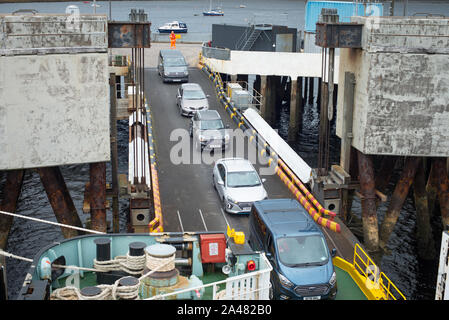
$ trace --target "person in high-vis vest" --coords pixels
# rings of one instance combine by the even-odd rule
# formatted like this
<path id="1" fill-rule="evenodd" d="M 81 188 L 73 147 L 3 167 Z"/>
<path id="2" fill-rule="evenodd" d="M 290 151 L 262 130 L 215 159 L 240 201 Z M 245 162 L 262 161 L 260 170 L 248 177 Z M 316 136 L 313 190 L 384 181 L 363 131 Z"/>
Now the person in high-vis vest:
<path id="1" fill-rule="evenodd" d="M 175 36 L 174 31 L 171 31 L 170 38 L 170 48 L 171 48 L 175 49 L 176 47 L 176 34 Z"/>

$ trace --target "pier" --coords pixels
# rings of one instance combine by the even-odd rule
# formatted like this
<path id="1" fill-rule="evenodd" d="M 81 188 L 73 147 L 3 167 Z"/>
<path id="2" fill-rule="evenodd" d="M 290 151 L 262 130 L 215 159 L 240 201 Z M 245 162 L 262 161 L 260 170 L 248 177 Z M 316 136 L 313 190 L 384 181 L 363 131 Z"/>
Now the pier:
<path id="1" fill-rule="evenodd" d="M 273 171 L 262 176 L 269 198 L 296 198 L 322 228 L 330 249 L 335 248 L 341 259 L 352 260 L 355 246 L 362 247 L 377 260 L 385 249 L 407 196 L 412 189 L 419 222 L 420 256 L 427 259 L 434 257 L 430 216 L 439 208 L 443 227 L 449 226 L 448 126 L 447 89 L 448 84 L 447 19 L 431 18 L 353 17 L 350 24 L 340 22 L 333 11 L 323 11 L 323 17 L 317 25 L 316 44 L 322 48 L 322 53 L 252 51 L 248 41 L 237 50 L 210 47 L 203 45 L 178 45 L 189 63 L 189 82 L 198 83 L 209 97 L 210 109 L 217 110 L 224 122 L 235 134 L 234 139 L 245 143 L 243 157 L 250 158 L 252 152 L 259 156 L 254 167 L 260 172 L 272 166 Z M 6 43 L 0 50 L 0 69 L 7 70 L 0 78 L 0 114 L 4 115 L 0 125 L 0 146 L 5 151 L 0 160 L 0 170 L 8 171 L 0 210 L 15 213 L 26 169 L 37 171 L 57 221 L 62 224 L 108 233 L 107 211 L 112 210 L 112 224 L 108 230 L 118 234 L 120 227 L 118 198 L 129 199 L 128 231 L 136 233 L 208 231 L 223 231 L 230 227 L 248 234 L 248 217 L 224 213 L 222 201 L 212 187 L 212 165 L 221 154 L 203 154 L 190 143 L 187 148 L 180 142 L 191 141 L 187 133 L 190 119 L 180 116 L 175 101 L 178 85 L 162 83 L 156 67 L 157 53 L 166 43 L 150 43 L 149 21 L 108 21 L 104 15 L 81 15 L 81 35 L 66 34 L 65 15 L 0 15 L 0 22 L 9 27 L 0 36 Z M 313 168 L 290 156 L 293 150 L 266 133 L 275 118 L 277 101 L 288 101 L 290 110 L 288 141 L 296 141 L 302 128 L 304 103 L 314 104 L 315 98 L 320 112 L 318 167 Z M 78 163 L 90 164 L 89 180 L 85 183 L 83 211 L 91 217 L 83 226 L 59 167 Z M 241 83 L 261 99 L 248 111 L 237 110 L 226 92 L 232 83 Z M 117 121 L 128 121 L 128 175 L 118 175 Z M 335 120 L 337 135 L 341 140 L 340 163 L 329 163 L 329 123 Z M 351 207 L 354 196 L 361 200 L 361 241 L 350 231 Z M 0 214 L 0 248 L 6 248 L 13 217 Z M 391 196 L 385 192 L 394 168 L 400 165 L 402 169 Z M 61 227 L 62 236 L 69 239 L 83 233 L 79 230 Z M 382 221 L 378 219 L 378 203 L 389 201 L 388 209 Z M 106 165 L 111 165 L 111 181 L 107 181 Z M 238 155 L 237 143 L 231 147 L 231 155 Z M 380 160 L 381 165 L 376 167 L 373 160 Z M 433 27 L 441 31 L 432 35 Z"/>

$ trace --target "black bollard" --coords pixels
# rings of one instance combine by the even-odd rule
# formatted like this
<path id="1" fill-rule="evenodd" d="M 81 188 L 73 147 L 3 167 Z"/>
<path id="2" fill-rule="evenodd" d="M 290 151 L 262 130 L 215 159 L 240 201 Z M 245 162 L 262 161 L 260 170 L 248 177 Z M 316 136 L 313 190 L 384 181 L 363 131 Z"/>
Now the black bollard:
<path id="1" fill-rule="evenodd" d="M 93 241 L 96 245 L 96 257 L 97 261 L 106 261 L 111 259 L 110 245 L 111 241 L 109 238 L 98 238 Z"/>
<path id="2" fill-rule="evenodd" d="M 142 242 L 133 242 L 129 244 L 129 255 L 132 256 L 140 256 L 144 255 L 144 250 L 147 245 L 146 243 Z"/>

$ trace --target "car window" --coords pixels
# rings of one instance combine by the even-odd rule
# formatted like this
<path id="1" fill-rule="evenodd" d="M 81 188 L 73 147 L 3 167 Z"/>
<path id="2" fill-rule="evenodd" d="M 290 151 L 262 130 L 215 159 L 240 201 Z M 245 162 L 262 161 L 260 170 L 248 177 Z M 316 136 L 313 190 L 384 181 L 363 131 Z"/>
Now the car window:
<path id="1" fill-rule="evenodd" d="M 186 64 L 185 59 L 182 57 L 167 57 L 164 61 L 165 66 L 170 67 L 185 66 Z"/>
<path id="2" fill-rule="evenodd" d="M 290 267 L 309 265 L 323 265 L 329 260 L 327 247 L 324 238 L 319 235 L 307 235 L 305 236 L 298 236 L 278 238 L 276 242 L 278 248 L 279 258 L 282 263 Z"/>
<path id="3" fill-rule="evenodd" d="M 204 120 L 200 122 L 200 129 L 203 130 L 216 130 L 223 129 L 224 127 L 223 122 L 220 120 Z"/>
<path id="4" fill-rule="evenodd" d="M 205 99 L 206 97 L 203 91 L 201 90 L 184 90 L 183 98 L 185 99 L 192 100 L 196 100 Z"/>
<path id="5" fill-rule="evenodd" d="M 228 173 L 227 182 L 227 186 L 230 187 L 250 187 L 257 186 L 261 184 L 259 177 L 255 171 L 243 171 L 241 172 L 232 172 Z"/>
<path id="6" fill-rule="evenodd" d="M 223 181 L 225 181 L 225 169 L 223 165 L 219 164 L 217 166 L 220 176 Z"/>

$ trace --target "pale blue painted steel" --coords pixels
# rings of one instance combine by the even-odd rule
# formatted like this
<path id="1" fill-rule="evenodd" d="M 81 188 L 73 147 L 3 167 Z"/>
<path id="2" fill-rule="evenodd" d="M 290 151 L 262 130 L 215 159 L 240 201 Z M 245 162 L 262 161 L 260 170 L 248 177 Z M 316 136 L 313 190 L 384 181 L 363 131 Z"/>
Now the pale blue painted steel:
<path id="1" fill-rule="evenodd" d="M 316 23 L 318 22 L 322 7 L 323 8 L 332 8 L 336 9 L 339 16 L 339 22 L 350 22 L 350 17 L 356 15 L 356 4 L 353 2 L 329 1 L 308 1 L 306 5 L 305 14 L 305 32 L 315 32 L 316 28 Z M 367 16 L 383 16 L 383 4 L 379 3 L 371 3 L 363 4 L 359 3 L 357 7 L 357 15 L 360 16 L 366 15 Z M 365 6 L 366 5 L 366 14 L 365 11 Z"/>

